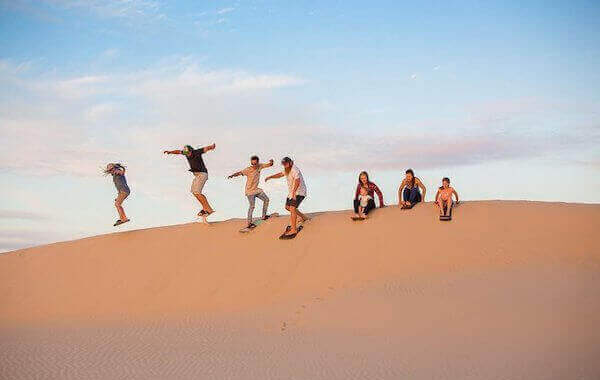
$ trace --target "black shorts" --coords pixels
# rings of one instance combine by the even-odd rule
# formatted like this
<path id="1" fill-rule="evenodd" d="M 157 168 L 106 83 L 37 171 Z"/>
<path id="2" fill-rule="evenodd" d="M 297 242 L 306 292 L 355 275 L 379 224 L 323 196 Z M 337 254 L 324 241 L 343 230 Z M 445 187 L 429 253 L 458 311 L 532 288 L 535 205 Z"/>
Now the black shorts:
<path id="1" fill-rule="evenodd" d="M 287 198 L 286 201 L 285 205 L 287 206 L 291 206 L 297 208 L 299 207 L 302 202 L 305 198 L 305 196 L 296 195 L 296 199 Z"/>

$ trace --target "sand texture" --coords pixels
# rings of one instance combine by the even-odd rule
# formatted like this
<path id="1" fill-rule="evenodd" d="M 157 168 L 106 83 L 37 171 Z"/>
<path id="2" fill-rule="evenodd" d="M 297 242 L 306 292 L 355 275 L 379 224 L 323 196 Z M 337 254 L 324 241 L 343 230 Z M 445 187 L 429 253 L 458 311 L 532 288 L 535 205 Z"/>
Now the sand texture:
<path id="1" fill-rule="evenodd" d="M 270 220 L 251 233 L 240 235 L 241 219 L 204 226 L 197 223 L 110 234 L 0 254 L 0 379 L 464 379 L 600 379 L 600 205 L 507 201 L 463 202 L 450 222 L 440 222 L 431 204 L 420 204 L 410 211 L 392 207 L 376 210 L 366 222 L 351 222 L 349 211 L 317 213 L 295 240 L 282 241 L 277 238 L 289 220 L 284 216 Z"/>

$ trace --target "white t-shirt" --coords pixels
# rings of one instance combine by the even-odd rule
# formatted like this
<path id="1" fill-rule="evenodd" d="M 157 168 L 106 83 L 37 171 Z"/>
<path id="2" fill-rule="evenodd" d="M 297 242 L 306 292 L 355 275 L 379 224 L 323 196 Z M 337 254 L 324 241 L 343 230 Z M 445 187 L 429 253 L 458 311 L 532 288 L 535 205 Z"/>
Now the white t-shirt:
<path id="1" fill-rule="evenodd" d="M 291 169 L 289 173 L 286 177 L 288 185 L 288 198 L 292 198 L 292 192 L 294 187 L 294 183 L 296 179 L 300 179 L 300 184 L 295 194 L 301 196 L 306 196 L 307 191 L 306 186 L 302 174 L 295 164 Z M 285 170 L 284 173 L 285 176 Z"/>
<path id="2" fill-rule="evenodd" d="M 360 201 L 360 205 L 361 207 L 365 207 L 367 206 L 370 199 L 374 199 L 371 196 L 367 195 L 360 195 L 359 197 Z"/>

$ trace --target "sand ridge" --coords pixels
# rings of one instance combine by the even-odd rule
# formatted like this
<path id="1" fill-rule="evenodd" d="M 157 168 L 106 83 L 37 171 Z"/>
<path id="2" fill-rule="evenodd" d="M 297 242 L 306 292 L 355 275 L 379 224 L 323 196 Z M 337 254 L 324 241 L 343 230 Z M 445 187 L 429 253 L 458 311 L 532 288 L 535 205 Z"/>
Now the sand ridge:
<path id="1" fill-rule="evenodd" d="M 393 207 L 376 210 L 368 222 L 351 222 L 350 211 L 317 213 L 294 241 L 277 240 L 288 219 L 283 216 L 270 221 L 248 235 L 238 233 L 242 220 L 217 223 L 209 227 L 191 224 L 117 233 L 16 251 L 0 256 L 0 335 L 2 339 L 0 366 L 10 378 L 89 379 L 299 378 L 324 379 L 402 378 L 427 379 L 499 379 L 572 378 L 591 379 L 600 377 L 600 334 L 595 327 L 600 323 L 600 247 L 595 238 L 600 219 L 600 205 L 531 202 L 484 201 L 462 203 L 451 223 L 438 222 L 436 211 L 428 202 L 408 211 Z"/>

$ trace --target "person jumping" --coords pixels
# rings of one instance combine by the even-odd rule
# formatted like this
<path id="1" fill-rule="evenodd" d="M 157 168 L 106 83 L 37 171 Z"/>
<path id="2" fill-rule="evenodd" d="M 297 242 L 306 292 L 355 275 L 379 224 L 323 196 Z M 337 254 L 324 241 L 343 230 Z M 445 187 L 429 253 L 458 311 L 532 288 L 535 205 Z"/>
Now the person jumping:
<path id="1" fill-rule="evenodd" d="M 180 154 L 186 157 L 190 166 L 189 171 L 193 173 L 194 177 L 191 187 L 191 192 L 201 204 L 203 208 L 198 214 L 198 216 L 207 216 L 213 213 L 214 209 L 210 205 L 206 197 L 202 193 L 203 188 L 208 178 L 208 173 L 202 157 L 203 154 L 216 148 L 216 143 L 211 145 L 197 149 L 194 149 L 191 145 L 187 145 L 181 150 L 170 150 L 172 151 L 165 150 L 163 154 Z"/>
<path id="2" fill-rule="evenodd" d="M 297 218 L 300 217 L 303 222 L 309 219 L 309 218 L 297 209 L 305 198 L 307 194 L 306 184 L 305 184 L 302 173 L 289 157 L 284 157 L 281 162 L 283 166 L 284 170 L 281 172 L 270 176 L 265 179 L 266 182 L 271 179 L 286 177 L 288 186 L 288 195 L 286 201 L 286 210 L 290 211 L 290 228 L 286 230 L 282 238 L 290 239 L 295 237 L 298 233 L 297 224 Z"/>
<path id="3" fill-rule="evenodd" d="M 114 203 L 119 215 L 119 219 L 115 222 L 113 226 L 117 226 L 130 221 L 130 219 L 128 219 L 122 206 L 123 201 L 129 196 L 130 192 L 125 176 L 125 166 L 119 163 L 109 163 L 104 171 L 104 175 L 112 175 L 113 181 L 118 193 Z"/>
<path id="4" fill-rule="evenodd" d="M 247 215 L 247 228 L 251 229 L 257 226 L 253 222 L 253 214 L 255 207 L 256 198 L 261 199 L 263 203 L 262 214 L 262 219 L 265 220 L 270 217 L 267 213 L 269 202 L 269 198 L 262 189 L 258 188 L 260 177 L 260 173 L 262 169 L 273 166 L 274 161 L 271 158 L 268 163 L 260 164 L 258 156 L 252 156 L 250 159 L 250 166 L 240 171 L 234 173 L 227 177 L 229 179 L 243 175 L 247 177 L 245 191 L 245 195 L 247 196 L 249 203 L 249 207 Z"/>

